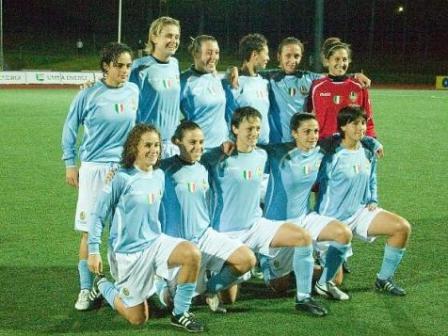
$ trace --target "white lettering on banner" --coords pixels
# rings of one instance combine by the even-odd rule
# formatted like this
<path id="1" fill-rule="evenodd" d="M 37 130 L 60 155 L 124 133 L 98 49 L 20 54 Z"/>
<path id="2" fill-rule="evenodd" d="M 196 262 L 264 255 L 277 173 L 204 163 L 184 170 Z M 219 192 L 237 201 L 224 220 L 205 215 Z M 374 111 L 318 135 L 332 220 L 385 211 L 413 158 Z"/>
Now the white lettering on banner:
<path id="1" fill-rule="evenodd" d="M 0 72 L 0 84 L 20 84 L 24 83 L 25 79 L 25 73 L 21 72 L 13 72 L 7 71 L 9 72 L 4 71 L 6 72 Z"/>
<path id="2" fill-rule="evenodd" d="M 0 85 L 15 84 L 64 84 L 78 85 L 86 82 L 87 81 L 94 81 L 102 77 L 102 74 L 95 71 L 89 72 L 61 72 L 39 71 L 5 71 L 0 73 Z"/>

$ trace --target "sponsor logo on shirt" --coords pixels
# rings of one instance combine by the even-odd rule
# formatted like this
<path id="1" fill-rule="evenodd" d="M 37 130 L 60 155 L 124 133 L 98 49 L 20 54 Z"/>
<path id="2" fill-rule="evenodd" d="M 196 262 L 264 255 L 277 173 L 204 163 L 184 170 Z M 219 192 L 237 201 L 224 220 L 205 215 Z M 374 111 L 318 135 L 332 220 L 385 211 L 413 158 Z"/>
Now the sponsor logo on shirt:
<path id="1" fill-rule="evenodd" d="M 323 92 L 325 93 L 320 93 L 320 96 L 323 97 L 330 97 L 331 95 L 331 93 L 329 92 Z"/>

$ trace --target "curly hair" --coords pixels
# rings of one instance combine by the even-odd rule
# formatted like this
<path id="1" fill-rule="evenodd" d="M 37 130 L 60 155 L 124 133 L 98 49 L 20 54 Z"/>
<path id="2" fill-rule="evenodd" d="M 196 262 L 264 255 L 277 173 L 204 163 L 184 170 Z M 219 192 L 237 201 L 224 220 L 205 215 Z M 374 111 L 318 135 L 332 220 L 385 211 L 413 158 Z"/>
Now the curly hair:
<path id="1" fill-rule="evenodd" d="M 116 63 L 121 54 L 125 53 L 129 53 L 132 59 L 133 54 L 131 48 L 125 44 L 116 42 L 110 42 L 102 48 L 100 56 L 100 68 L 103 73 L 104 74 L 108 73 L 107 72 L 104 65 L 109 65 L 111 62 Z"/>
<path id="2" fill-rule="evenodd" d="M 157 134 L 159 138 L 160 142 L 160 146 L 162 146 L 161 139 L 161 135 L 158 129 L 154 126 L 150 124 L 136 124 L 130 132 L 126 140 L 124 145 L 122 154 L 121 165 L 126 168 L 131 168 L 134 164 L 137 156 L 138 150 L 138 145 L 144 133 L 153 132 Z M 154 168 L 158 167 L 160 160 L 160 156 L 162 151 L 162 147 L 160 147 L 160 152 L 159 157 L 155 165 L 154 164 Z"/>

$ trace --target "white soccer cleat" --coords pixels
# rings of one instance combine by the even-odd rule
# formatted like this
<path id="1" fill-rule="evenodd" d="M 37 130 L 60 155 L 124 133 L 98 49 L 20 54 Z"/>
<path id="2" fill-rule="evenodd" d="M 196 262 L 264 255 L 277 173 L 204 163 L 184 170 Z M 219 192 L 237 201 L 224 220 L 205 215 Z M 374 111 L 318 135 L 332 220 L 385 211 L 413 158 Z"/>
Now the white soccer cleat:
<path id="1" fill-rule="evenodd" d="M 325 284 L 321 284 L 317 282 L 314 288 L 316 293 L 323 296 L 331 299 L 338 300 L 342 301 L 349 300 L 349 295 L 344 292 L 337 287 L 333 282 L 330 281 Z"/>
<path id="2" fill-rule="evenodd" d="M 217 313 L 225 314 L 227 311 L 217 294 L 213 294 L 215 295 L 206 295 L 206 302 L 212 312 Z"/>
<path id="3" fill-rule="evenodd" d="M 88 289 L 82 289 L 79 293 L 78 298 L 75 304 L 75 309 L 79 311 L 81 311 L 88 310 L 90 307 L 90 302 L 89 298 L 90 290 Z"/>

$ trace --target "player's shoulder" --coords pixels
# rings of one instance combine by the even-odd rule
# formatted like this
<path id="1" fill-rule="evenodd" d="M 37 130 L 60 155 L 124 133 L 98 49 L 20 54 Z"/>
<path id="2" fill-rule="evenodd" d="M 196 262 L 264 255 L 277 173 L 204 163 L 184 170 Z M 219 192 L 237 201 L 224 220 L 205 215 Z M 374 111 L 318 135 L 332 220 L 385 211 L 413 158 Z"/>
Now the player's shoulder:
<path id="1" fill-rule="evenodd" d="M 179 161 L 176 156 L 177 155 L 175 155 L 168 158 L 162 159 L 160 162 L 159 168 L 163 171 L 166 172 L 168 171 L 177 165 L 178 165 Z"/>

